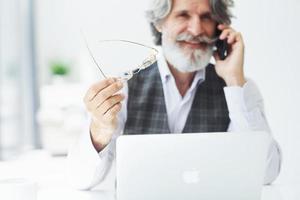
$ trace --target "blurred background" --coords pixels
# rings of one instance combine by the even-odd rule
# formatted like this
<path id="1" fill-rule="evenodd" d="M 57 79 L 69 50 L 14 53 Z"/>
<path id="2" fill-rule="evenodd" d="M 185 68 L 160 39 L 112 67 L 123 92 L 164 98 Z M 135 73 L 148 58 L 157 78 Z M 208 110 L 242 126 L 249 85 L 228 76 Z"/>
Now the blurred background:
<path id="1" fill-rule="evenodd" d="M 0 0 L 0 160 L 12 160 L 25 153 L 39 148 L 51 156 L 65 156 L 69 146 L 80 132 L 85 131 L 84 127 L 87 114 L 84 109 L 82 99 L 90 84 L 102 78 L 86 49 L 82 35 L 82 31 L 90 41 L 101 39 L 126 39 L 153 46 L 149 27 L 144 17 L 144 12 L 148 1 L 131 0 L 126 1 L 118 0 L 7 0 Z M 284 161 L 280 180 L 288 182 L 300 182 L 300 125 L 298 116 L 300 111 L 300 96 L 298 89 L 300 82 L 299 76 L 300 70 L 298 54 L 300 50 L 297 38 L 300 33 L 300 28 L 297 22 L 300 17 L 300 2 L 296 0 L 251 0 L 246 1 L 236 0 L 233 12 L 236 17 L 233 21 L 233 27 L 243 34 L 246 46 L 245 74 L 256 82 L 264 98 L 266 114 L 274 136 L 282 147 Z M 131 52 L 116 52 L 116 58 L 120 59 L 124 56 L 132 56 Z"/>

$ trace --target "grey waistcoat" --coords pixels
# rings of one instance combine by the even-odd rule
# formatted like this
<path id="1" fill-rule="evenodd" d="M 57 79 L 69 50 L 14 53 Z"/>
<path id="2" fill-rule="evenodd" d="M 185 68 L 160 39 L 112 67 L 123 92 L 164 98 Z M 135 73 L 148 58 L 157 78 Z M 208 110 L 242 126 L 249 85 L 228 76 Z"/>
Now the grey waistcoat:
<path id="1" fill-rule="evenodd" d="M 163 90 L 160 74 L 156 63 L 135 75 L 132 79 L 128 81 L 128 94 L 127 115 L 127 119 L 124 130 L 124 134 L 147 134 L 170 133 Z M 227 106 L 223 89 L 225 82 L 217 76 L 213 65 L 209 65 L 206 69 L 205 81 L 198 85 L 196 93 L 183 130 L 183 133 L 203 132 L 226 132 L 230 121 Z"/>

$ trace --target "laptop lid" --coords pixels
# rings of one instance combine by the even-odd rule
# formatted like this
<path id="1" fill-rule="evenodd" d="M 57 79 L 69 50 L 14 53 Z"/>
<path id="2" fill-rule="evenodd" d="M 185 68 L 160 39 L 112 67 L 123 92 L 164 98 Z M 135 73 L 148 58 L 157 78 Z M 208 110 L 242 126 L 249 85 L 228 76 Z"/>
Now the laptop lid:
<path id="1" fill-rule="evenodd" d="M 117 140 L 116 170 L 117 184 L 117 200 L 155 200 L 162 199 L 183 200 L 181 199 L 197 200 L 201 199 L 210 200 L 259 200 L 260 198 L 266 166 L 267 151 L 271 140 L 267 132 L 258 132 L 236 133 L 227 132 L 225 133 L 208 133 L 174 134 L 138 135 L 120 136 Z"/>

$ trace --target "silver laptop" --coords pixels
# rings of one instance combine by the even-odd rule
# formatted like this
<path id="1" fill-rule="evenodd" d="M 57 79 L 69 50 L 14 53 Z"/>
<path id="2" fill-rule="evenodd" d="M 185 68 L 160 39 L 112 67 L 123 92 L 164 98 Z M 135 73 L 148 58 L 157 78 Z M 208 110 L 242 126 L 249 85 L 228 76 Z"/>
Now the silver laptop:
<path id="1" fill-rule="evenodd" d="M 271 141 L 268 133 L 264 132 L 232 133 L 209 133 L 175 134 L 138 135 L 120 136 L 117 141 L 116 167 L 117 189 L 117 200 L 201 200 L 260 200 L 266 166 L 267 151 Z"/>

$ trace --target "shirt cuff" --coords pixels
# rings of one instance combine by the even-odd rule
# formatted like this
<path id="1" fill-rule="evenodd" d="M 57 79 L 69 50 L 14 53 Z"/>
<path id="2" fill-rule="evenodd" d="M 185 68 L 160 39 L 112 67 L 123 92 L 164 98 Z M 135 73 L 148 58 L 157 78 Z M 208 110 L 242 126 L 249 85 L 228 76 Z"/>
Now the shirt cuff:
<path id="1" fill-rule="evenodd" d="M 99 152 L 98 153 L 94 146 L 92 140 L 90 131 L 88 135 L 87 133 L 84 139 L 85 140 L 82 145 L 82 147 L 86 149 L 85 155 L 88 155 L 94 158 L 94 160 L 98 159 L 98 162 L 103 162 L 105 160 L 109 159 L 110 155 L 111 157 L 111 152 L 110 150 L 112 147 L 113 146 L 112 141 L 108 144 Z"/>
<path id="2" fill-rule="evenodd" d="M 224 87 L 224 91 L 227 104 L 228 109 L 230 113 L 240 111 L 244 112 L 247 110 L 246 107 L 243 94 L 243 88 L 238 86 L 231 86 L 229 87 Z"/>
<path id="3" fill-rule="evenodd" d="M 228 108 L 229 112 L 237 112 L 235 111 L 249 112 L 253 110 L 258 106 L 262 106 L 263 102 L 262 97 L 257 87 L 252 80 L 247 80 L 247 81 L 243 86 L 243 87 L 236 86 L 224 87 L 225 98 L 226 98 Z"/>
<path id="4" fill-rule="evenodd" d="M 112 144 L 113 142 L 112 141 L 108 143 L 98 154 L 100 158 L 100 159 L 104 159 L 108 157 L 109 156 L 111 152 L 110 149 L 112 148 Z"/>
<path id="5" fill-rule="evenodd" d="M 99 154 L 95 148 L 92 142 L 91 135 L 89 131 L 84 133 L 83 133 L 79 141 L 79 144 L 81 155 L 91 158 L 88 160 L 94 160 L 94 162 L 99 162 L 101 158 L 99 155 Z M 89 130 L 88 128 L 87 130 Z"/>

